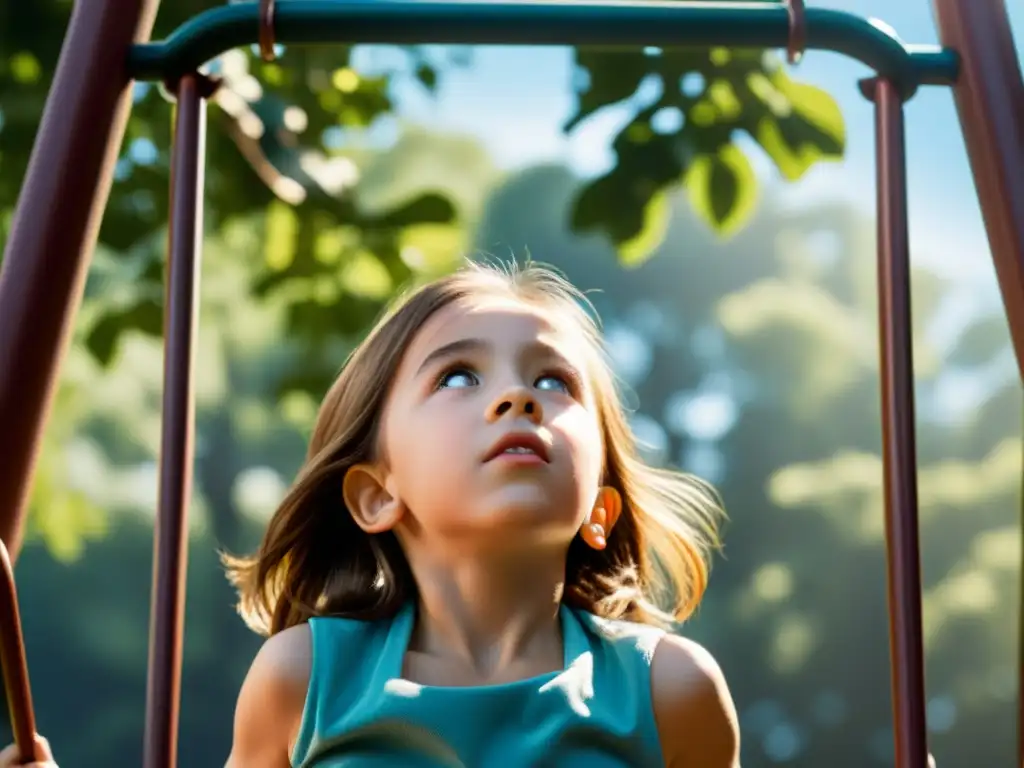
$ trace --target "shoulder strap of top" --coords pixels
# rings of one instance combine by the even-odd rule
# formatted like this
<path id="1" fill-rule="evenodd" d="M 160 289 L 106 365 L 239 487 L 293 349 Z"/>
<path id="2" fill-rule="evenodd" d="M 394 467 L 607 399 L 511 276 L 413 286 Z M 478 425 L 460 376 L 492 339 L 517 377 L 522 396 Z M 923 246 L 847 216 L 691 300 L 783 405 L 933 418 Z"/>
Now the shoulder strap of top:
<path id="1" fill-rule="evenodd" d="M 630 728 L 639 740 L 643 758 L 637 764 L 653 766 L 662 764 L 662 754 L 653 705 L 651 680 L 654 652 L 667 631 L 661 628 L 625 621 L 604 619 L 585 612 L 576 613 L 589 637 L 595 659 L 601 660 L 595 667 L 595 677 L 601 677 L 596 689 L 606 692 L 596 704 L 610 721 L 622 724 L 623 713 L 630 712 L 635 718 Z"/>

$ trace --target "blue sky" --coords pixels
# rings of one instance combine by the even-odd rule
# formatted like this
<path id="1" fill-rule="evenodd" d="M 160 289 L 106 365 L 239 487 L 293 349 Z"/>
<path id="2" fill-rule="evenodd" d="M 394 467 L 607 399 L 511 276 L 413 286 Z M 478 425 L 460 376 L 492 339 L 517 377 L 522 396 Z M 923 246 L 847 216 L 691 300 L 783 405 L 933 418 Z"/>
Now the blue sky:
<path id="1" fill-rule="evenodd" d="M 438 97 L 428 97 L 414 85 L 398 88 L 401 115 L 419 124 L 476 135 L 502 167 L 512 169 L 544 161 L 563 160 L 588 176 L 609 166 L 608 140 L 623 119 L 623 111 L 610 110 L 593 118 L 567 138 L 559 128 L 573 111 L 570 52 L 566 48 L 475 47 L 472 68 L 447 74 Z M 994 298 L 995 279 L 952 98 L 946 88 L 924 88 L 908 105 L 911 230 L 914 259 L 923 259 L 985 295 L 986 302 Z M 827 89 L 839 101 L 848 124 L 848 152 L 845 162 L 819 166 L 797 184 L 782 184 L 767 161 L 758 165 L 769 191 L 797 204 L 802 200 L 833 197 L 849 200 L 870 211 L 874 203 L 872 110 L 856 89 L 856 80 L 870 72 L 862 65 L 835 54 L 810 52 L 796 70 L 796 77 Z M 816 6 L 834 8 L 884 20 L 908 43 L 934 43 L 938 40 L 928 0 L 808 0 Z M 1010 0 L 1011 16 L 1019 51 L 1024 49 L 1024 4 Z M 388 55 L 379 49 L 365 52 L 367 64 Z"/>

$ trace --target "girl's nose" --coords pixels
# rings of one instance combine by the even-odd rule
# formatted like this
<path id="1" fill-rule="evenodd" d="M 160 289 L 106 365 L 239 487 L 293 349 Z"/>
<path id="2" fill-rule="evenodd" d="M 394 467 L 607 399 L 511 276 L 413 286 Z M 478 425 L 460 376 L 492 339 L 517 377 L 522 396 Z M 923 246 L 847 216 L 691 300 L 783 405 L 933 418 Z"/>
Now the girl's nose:
<path id="1" fill-rule="evenodd" d="M 542 405 L 527 388 L 518 388 L 504 392 L 489 405 L 486 416 L 489 423 L 507 416 L 513 418 L 525 418 L 535 424 L 539 424 L 543 416 Z"/>

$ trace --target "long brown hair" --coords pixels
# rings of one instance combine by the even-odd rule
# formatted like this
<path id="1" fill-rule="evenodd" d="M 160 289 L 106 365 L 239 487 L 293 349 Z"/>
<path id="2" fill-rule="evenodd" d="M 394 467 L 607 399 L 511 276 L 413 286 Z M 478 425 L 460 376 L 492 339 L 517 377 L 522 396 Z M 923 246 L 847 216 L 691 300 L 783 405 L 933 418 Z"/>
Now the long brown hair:
<path id="1" fill-rule="evenodd" d="M 717 545 L 717 525 L 722 509 L 712 488 L 691 475 L 648 466 L 640 459 L 603 348 L 599 326 L 588 312 L 589 303 L 583 294 L 553 270 L 533 264 L 505 268 L 470 264 L 464 269 L 423 286 L 398 300 L 350 356 L 321 404 L 303 469 L 273 516 L 258 551 L 250 557 L 224 557 L 230 578 L 240 592 L 239 611 L 249 626 L 262 634 L 274 634 L 319 614 L 370 620 L 389 616 L 416 593 L 413 575 L 393 533 L 368 535 L 356 525 L 343 501 L 342 484 L 348 468 L 377 457 L 379 427 L 391 383 L 411 339 L 434 313 L 462 297 L 498 292 L 565 312 L 577 322 L 594 354 L 591 376 L 605 447 L 605 482 L 622 494 L 622 513 L 603 550 L 597 552 L 577 537 L 571 544 L 567 560 L 565 601 L 599 616 L 658 624 L 685 619 L 699 603 L 707 584 L 709 551 Z"/>

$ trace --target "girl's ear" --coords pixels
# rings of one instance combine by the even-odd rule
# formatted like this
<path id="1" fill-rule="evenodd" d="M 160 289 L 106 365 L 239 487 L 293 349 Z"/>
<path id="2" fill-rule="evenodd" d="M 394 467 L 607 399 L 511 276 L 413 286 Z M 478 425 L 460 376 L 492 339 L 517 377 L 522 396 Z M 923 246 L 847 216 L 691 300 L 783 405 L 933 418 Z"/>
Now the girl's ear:
<path id="1" fill-rule="evenodd" d="M 367 463 L 353 465 L 348 469 L 343 481 L 343 493 L 344 501 L 356 524 L 365 532 L 371 534 L 381 533 L 393 529 L 401 518 L 404 508 L 399 499 L 390 492 L 387 486 L 385 474 L 380 467 Z"/>
<path id="2" fill-rule="evenodd" d="M 600 521 L 606 532 L 610 533 L 618 521 L 622 511 L 622 497 L 618 490 L 611 486 L 602 486 L 599 492 L 597 502 L 595 506 L 595 515 L 602 514 L 604 519 Z"/>
<path id="3" fill-rule="evenodd" d="M 607 538 L 620 517 L 622 509 L 622 501 L 620 493 L 614 488 L 610 486 L 603 486 L 599 491 L 595 504 L 581 530 L 581 536 L 588 545 L 595 549 L 601 550 L 607 546 Z"/>

